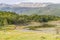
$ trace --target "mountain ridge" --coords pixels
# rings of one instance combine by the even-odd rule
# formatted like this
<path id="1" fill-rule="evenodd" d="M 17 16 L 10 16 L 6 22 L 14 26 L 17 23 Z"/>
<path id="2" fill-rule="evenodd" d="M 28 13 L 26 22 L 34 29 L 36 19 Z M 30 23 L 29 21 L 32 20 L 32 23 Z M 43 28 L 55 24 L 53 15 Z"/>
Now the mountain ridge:
<path id="1" fill-rule="evenodd" d="M 59 12 L 60 8 L 60 4 L 47 3 L 21 3 L 12 5 L 6 4 L 0 4 L 0 10 L 3 11 L 8 11 L 15 12 L 19 14 L 26 14 L 27 15 L 34 14 L 47 15 L 53 15 L 51 14 L 55 15 L 56 14 L 56 15 L 60 15 L 60 10 Z M 23 5 L 23 6 L 20 5 L 24 4 Z M 42 6 L 45 5 L 47 6 Z M 35 6 L 35 4 L 36 4 L 36 5 Z M 31 6 L 32 5 L 34 6 Z M 38 7 L 38 5 L 39 5 L 39 6 Z M 55 13 L 55 14 L 54 14 L 54 13 Z"/>

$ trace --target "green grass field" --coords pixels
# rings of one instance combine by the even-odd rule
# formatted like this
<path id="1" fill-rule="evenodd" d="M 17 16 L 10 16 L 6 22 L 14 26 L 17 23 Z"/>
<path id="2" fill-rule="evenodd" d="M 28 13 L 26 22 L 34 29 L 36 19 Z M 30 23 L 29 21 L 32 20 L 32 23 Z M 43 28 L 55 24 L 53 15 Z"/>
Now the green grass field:
<path id="1" fill-rule="evenodd" d="M 0 40 L 60 40 L 60 36 L 59 38 L 60 35 L 54 34 L 50 34 L 37 32 L 29 31 L 31 32 L 25 32 L 16 30 L 10 31 L 12 30 L 8 31 L 0 31 Z M 58 37 L 57 38 L 57 36 L 58 36 Z"/>

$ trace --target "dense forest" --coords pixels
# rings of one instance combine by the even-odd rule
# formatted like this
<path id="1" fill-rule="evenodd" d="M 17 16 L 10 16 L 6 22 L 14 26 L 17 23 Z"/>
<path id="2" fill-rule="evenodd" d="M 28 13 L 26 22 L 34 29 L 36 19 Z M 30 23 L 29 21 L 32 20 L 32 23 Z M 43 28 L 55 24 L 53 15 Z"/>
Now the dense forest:
<path id="1" fill-rule="evenodd" d="M 29 24 L 31 22 L 45 22 L 57 20 L 60 20 L 60 17 L 56 16 L 46 15 L 39 15 L 35 14 L 29 15 L 20 15 L 13 12 L 0 11 L 0 26 L 10 25 L 14 24 L 15 25 L 19 25 L 23 24 L 21 25 L 25 24 Z"/>

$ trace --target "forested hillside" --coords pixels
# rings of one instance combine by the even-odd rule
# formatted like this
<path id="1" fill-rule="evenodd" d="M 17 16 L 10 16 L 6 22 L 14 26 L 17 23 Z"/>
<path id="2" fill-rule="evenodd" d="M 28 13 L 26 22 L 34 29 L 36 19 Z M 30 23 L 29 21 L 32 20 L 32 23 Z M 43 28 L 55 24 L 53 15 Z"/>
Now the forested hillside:
<path id="1" fill-rule="evenodd" d="M 35 14 L 29 15 L 20 15 L 13 12 L 0 11 L 0 26 L 7 25 L 12 25 L 12 24 L 16 25 L 19 24 L 17 25 L 24 24 L 29 24 L 31 22 L 46 22 L 56 20 L 60 20 L 60 17 L 56 16 L 46 15 L 39 15 Z"/>

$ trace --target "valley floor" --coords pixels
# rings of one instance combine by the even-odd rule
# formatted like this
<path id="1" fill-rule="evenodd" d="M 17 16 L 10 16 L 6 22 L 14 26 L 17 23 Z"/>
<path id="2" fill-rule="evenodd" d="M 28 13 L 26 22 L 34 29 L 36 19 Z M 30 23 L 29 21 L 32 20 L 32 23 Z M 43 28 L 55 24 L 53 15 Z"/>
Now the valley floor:
<path id="1" fill-rule="evenodd" d="M 60 34 L 53 34 L 40 32 L 32 31 L 25 31 L 25 32 L 21 30 L 17 31 L 19 30 L 10 30 L 8 31 L 0 31 L 0 40 L 60 40 Z"/>
<path id="2" fill-rule="evenodd" d="M 60 32 L 60 28 L 59 26 L 60 26 L 60 24 L 60 23 L 60 22 L 56 21 L 52 22 L 54 21 L 50 22 L 47 23 L 52 24 L 57 25 L 55 24 L 59 24 L 59 25 L 58 25 L 57 26 L 58 27 L 53 27 L 49 28 L 39 28 L 36 30 L 30 30 L 24 29 L 23 30 L 24 26 L 20 26 L 20 29 L 18 25 L 17 29 L 13 30 L 8 30 L 6 27 L 6 30 L 0 30 L 0 40 L 60 40 L 60 34 L 57 34 L 57 32 Z M 35 26 L 36 22 L 35 24 L 33 23 L 31 23 L 34 24 Z M 14 25 L 13 25 L 14 27 L 16 26 Z M 13 26 L 12 29 L 14 29 Z M 59 29 L 58 31 L 57 28 L 58 28 Z M 10 27 L 11 27 L 11 26 L 10 25 Z"/>

